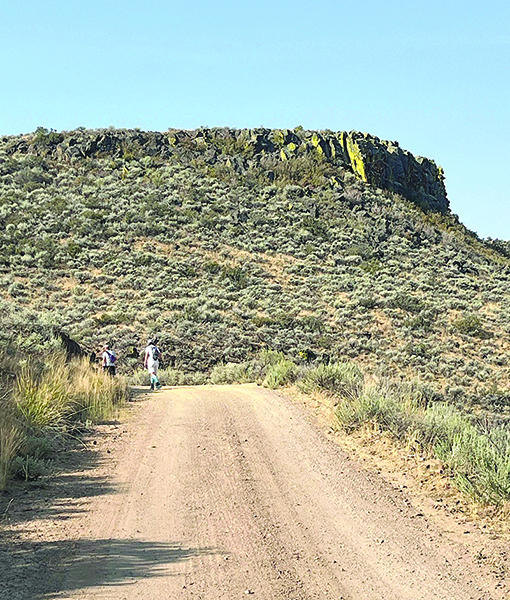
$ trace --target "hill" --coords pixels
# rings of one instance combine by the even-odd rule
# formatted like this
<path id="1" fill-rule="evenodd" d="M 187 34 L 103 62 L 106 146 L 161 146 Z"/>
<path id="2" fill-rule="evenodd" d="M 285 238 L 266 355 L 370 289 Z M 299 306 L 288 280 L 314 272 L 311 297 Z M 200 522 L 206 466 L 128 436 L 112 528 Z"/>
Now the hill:
<path id="1" fill-rule="evenodd" d="M 464 227 L 449 209 L 442 169 L 431 160 L 411 155 L 396 144 L 366 134 L 328 131 L 201 129 L 193 131 L 170 130 L 164 133 L 114 129 L 59 132 L 40 129 L 29 135 L 0 137 L 0 287 L 3 342 L 30 352 L 47 346 L 48 331 L 57 326 L 90 350 L 108 338 L 119 350 L 123 364 L 133 369 L 147 335 L 156 332 L 173 365 L 186 371 L 207 371 L 220 362 L 240 362 L 264 348 L 278 349 L 299 362 L 352 359 L 373 375 L 408 380 L 417 379 L 430 389 L 430 395 L 506 415 L 509 404 L 508 330 L 510 265 L 508 243 L 481 239 Z"/>

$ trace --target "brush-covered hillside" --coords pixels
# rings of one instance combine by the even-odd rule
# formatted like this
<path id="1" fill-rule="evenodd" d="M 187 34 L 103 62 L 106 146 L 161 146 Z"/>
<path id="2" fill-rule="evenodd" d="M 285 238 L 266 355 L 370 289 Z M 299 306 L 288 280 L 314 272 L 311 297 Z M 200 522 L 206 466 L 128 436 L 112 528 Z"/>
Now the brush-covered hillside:
<path id="1" fill-rule="evenodd" d="M 2 343 L 20 346 L 28 353 L 47 344 L 48 331 L 55 325 L 90 350 L 109 339 L 120 354 L 120 368 L 133 368 L 147 335 L 157 332 L 168 360 L 184 371 L 207 371 L 220 362 L 239 362 L 266 348 L 277 350 L 300 362 L 355 359 L 367 372 L 396 379 L 416 379 L 447 398 L 504 412 L 510 404 L 509 297 L 510 270 L 509 247 L 505 242 L 480 240 L 450 213 L 441 169 L 431 160 L 413 156 L 394 143 L 356 132 L 208 129 L 159 133 L 134 130 L 79 130 L 61 133 L 40 128 L 32 134 L 0 138 L 0 278 Z"/>

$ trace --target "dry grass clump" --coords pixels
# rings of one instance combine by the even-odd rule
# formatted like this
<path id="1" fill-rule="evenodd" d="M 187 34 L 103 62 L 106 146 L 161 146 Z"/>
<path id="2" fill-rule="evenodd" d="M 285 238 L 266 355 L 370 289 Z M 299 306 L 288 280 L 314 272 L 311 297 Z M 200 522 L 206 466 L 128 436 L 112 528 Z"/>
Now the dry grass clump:
<path id="1" fill-rule="evenodd" d="M 75 411 L 72 415 L 73 419 L 77 417 L 82 421 L 88 420 L 95 422 L 112 418 L 117 414 L 119 407 L 128 396 L 128 387 L 126 379 L 121 376 L 112 377 L 102 371 L 92 368 L 86 359 L 74 362 L 69 366 L 71 379 L 71 387 L 69 391 Z"/>
<path id="2" fill-rule="evenodd" d="M 43 363 L 30 359 L 19 360 L 12 389 L 8 389 L 0 401 L 0 489 L 4 488 L 9 476 L 14 470 L 28 480 L 43 473 L 57 445 L 55 440 L 65 437 L 70 431 L 84 425 L 113 418 L 129 393 L 125 377 L 119 376 L 114 378 L 92 366 L 85 358 L 66 362 L 64 354 L 57 353 Z"/>
<path id="3" fill-rule="evenodd" d="M 86 359 L 74 360 L 67 363 L 62 355 L 58 355 L 47 362 L 42 369 L 39 365 L 29 362 L 22 365 L 16 383 L 13 396 L 18 410 L 26 427 L 32 430 L 62 429 L 77 421 L 84 422 L 88 420 L 94 422 L 110 418 L 115 415 L 119 405 L 127 396 L 127 384 L 124 378 L 120 376 L 113 378 L 107 374 L 92 367 Z"/>
<path id="4" fill-rule="evenodd" d="M 8 406 L 8 400 L 4 397 L 0 403 L 0 490 L 3 490 L 9 476 L 11 463 L 20 447 L 22 440 L 22 434 L 19 427 L 16 422 L 13 413 L 12 407 Z"/>

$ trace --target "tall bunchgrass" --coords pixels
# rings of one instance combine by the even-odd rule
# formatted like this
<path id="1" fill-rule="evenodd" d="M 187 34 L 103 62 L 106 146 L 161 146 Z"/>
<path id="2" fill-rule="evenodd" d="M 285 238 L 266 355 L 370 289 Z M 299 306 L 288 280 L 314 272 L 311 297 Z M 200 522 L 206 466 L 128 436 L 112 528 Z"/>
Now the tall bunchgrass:
<path id="1" fill-rule="evenodd" d="M 18 372 L 13 394 L 14 400 L 22 422 L 30 430 L 37 431 L 53 429 L 62 429 L 69 415 L 73 409 L 73 402 L 72 397 L 69 393 L 70 386 L 68 365 L 63 361 L 53 360 L 41 370 L 41 366 L 30 361 L 25 361 Z"/>
<path id="2" fill-rule="evenodd" d="M 26 427 L 34 431 L 61 430 L 78 421 L 98 422 L 115 416 L 118 406 L 127 396 L 127 385 L 125 379 L 119 376 L 113 378 L 91 366 L 86 359 L 77 359 L 67 363 L 62 356 L 58 355 L 47 362 L 42 368 L 38 365 L 28 362 L 22 365 L 18 375 L 13 395 L 18 410 Z"/>
<path id="3" fill-rule="evenodd" d="M 25 359 L 18 361 L 14 374 L 14 383 L 0 400 L 0 490 L 4 487 L 11 471 L 19 471 L 28 480 L 47 470 L 47 465 L 60 439 L 84 424 L 103 421 L 114 418 L 128 394 L 128 386 L 123 376 L 113 378 L 93 366 L 85 359 L 66 362 L 64 354 L 55 354 L 45 361 Z"/>
<path id="4" fill-rule="evenodd" d="M 16 455 L 23 441 L 23 435 L 16 419 L 16 413 L 14 404 L 12 400 L 12 384 L 14 376 L 14 370 L 17 363 L 15 359 L 10 353 L 4 351 L 0 353 L 0 491 L 4 489 L 9 476 L 12 462 Z"/>
<path id="5" fill-rule="evenodd" d="M 6 483 L 10 473 L 10 468 L 13 460 L 23 441 L 23 435 L 15 419 L 12 406 L 5 396 L 0 402 L 0 491 L 4 489 Z"/>
<path id="6" fill-rule="evenodd" d="M 78 361 L 74 361 L 68 366 L 70 387 L 68 391 L 73 409 L 71 417 L 84 421 L 99 422 L 116 416 L 119 408 L 128 396 L 128 386 L 125 378 L 121 376 L 112 377 L 106 373 L 90 366 L 88 360 L 83 359 Z"/>

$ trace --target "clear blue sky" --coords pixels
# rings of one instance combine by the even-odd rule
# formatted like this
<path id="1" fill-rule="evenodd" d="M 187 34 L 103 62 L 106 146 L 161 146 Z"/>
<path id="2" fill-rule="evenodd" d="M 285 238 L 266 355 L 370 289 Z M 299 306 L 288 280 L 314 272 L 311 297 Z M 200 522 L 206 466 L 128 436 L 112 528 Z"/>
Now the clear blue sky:
<path id="1" fill-rule="evenodd" d="M 445 168 L 447 189 L 453 210 L 467 226 L 485 237 L 510 239 L 508 172 L 510 168 L 510 5 L 507 1 L 479 0 L 315 0 L 214 0 L 147 0 L 141 1 L 79 0 L 5 0 L 0 8 L 0 135 L 30 132 L 39 126 L 61 130 L 84 126 L 88 128 L 115 126 L 165 131 L 168 127 L 193 128 L 200 126 L 275 127 L 366 131 L 381 138 L 398 141 L 403 148 L 435 160 Z"/>

